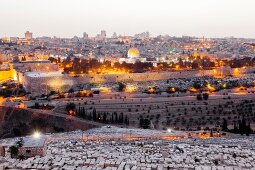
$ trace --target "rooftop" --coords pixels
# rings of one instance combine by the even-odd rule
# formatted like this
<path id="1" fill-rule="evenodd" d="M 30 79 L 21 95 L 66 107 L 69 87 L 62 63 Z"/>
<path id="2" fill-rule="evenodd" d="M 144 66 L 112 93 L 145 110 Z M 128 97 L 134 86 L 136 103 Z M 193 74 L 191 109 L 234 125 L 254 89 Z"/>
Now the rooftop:
<path id="1" fill-rule="evenodd" d="M 46 72 L 26 72 L 25 75 L 29 77 L 60 77 L 64 75 L 59 71 L 48 71 Z"/>
<path id="2" fill-rule="evenodd" d="M 18 63 L 52 63 L 48 60 L 37 60 L 35 61 L 21 61 Z"/>
<path id="3" fill-rule="evenodd" d="M 27 138 L 23 138 L 24 142 L 23 148 L 24 147 L 43 147 L 45 145 L 46 139 L 45 137 L 34 138 L 32 137 L 25 137 Z"/>

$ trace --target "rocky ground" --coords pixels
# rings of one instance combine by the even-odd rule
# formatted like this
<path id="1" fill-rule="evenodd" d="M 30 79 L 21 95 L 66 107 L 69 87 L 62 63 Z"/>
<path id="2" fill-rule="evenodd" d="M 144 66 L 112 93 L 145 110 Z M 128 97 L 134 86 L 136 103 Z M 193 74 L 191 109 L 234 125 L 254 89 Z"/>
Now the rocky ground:
<path id="1" fill-rule="evenodd" d="M 157 129 L 176 128 L 176 130 L 187 130 L 214 129 L 221 129 L 223 119 L 226 119 L 230 128 L 233 128 L 234 123 L 238 123 L 243 118 L 253 126 L 255 121 L 255 106 L 254 104 L 255 98 L 254 94 L 242 93 L 232 93 L 228 95 L 224 95 L 220 93 L 214 93 L 210 95 L 208 100 L 197 100 L 195 96 L 168 97 L 160 96 L 148 96 L 144 98 L 140 97 L 136 98 L 116 98 L 99 100 L 93 99 L 86 101 L 73 101 L 76 105 L 77 114 L 84 114 L 86 119 L 92 116 L 94 110 L 102 118 L 95 121 L 102 122 L 105 114 L 106 119 L 106 123 L 111 123 L 111 119 L 117 114 L 118 118 L 121 114 L 128 117 L 129 121 L 129 126 L 134 127 L 140 127 L 140 118 L 147 119 L 151 122 L 153 128 Z M 54 111 L 58 113 L 66 114 L 65 105 L 59 105 Z"/>
<path id="2" fill-rule="evenodd" d="M 206 139 L 194 138 L 180 138 L 173 140 L 169 140 L 161 138 L 159 136 L 168 135 L 178 136 L 186 134 L 183 132 L 170 132 L 151 130 L 145 130 L 127 129 L 107 126 L 100 128 L 93 129 L 86 131 L 78 131 L 66 133 L 46 135 L 50 142 L 47 146 L 47 154 L 43 157 L 35 157 L 22 161 L 9 158 L 7 154 L 6 158 L 1 158 L 1 167 L 16 168 L 58 169 L 117 169 L 121 170 L 136 169 L 192 169 L 230 169 L 255 169 L 255 136 L 244 137 L 242 136 L 228 136 L 220 138 L 210 138 Z M 138 136 L 142 137 L 151 136 L 140 140 L 132 140 L 126 136 Z M 16 141 L 14 139 L 6 139 L 1 141 L 2 145 Z M 88 140 L 87 137 L 98 137 L 98 140 Z M 152 138 L 157 135 L 160 138 Z M 123 137 L 117 139 L 116 137 Z"/>

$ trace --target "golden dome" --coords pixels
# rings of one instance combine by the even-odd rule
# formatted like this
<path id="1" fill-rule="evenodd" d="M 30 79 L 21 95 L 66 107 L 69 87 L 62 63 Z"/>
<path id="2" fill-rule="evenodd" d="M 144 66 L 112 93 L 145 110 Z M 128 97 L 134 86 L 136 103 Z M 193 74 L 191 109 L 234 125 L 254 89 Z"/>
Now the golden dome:
<path id="1" fill-rule="evenodd" d="M 138 49 L 136 48 L 130 48 L 128 51 L 128 57 L 131 58 L 135 58 L 140 57 L 140 53 Z"/>

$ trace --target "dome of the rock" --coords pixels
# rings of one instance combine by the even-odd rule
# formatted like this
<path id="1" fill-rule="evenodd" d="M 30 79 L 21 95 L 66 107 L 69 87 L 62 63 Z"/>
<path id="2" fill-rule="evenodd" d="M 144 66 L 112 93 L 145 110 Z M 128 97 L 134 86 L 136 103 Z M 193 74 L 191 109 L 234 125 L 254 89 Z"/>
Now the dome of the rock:
<path id="1" fill-rule="evenodd" d="M 139 58 L 140 57 L 140 53 L 138 49 L 136 48 L 130 48 L 128 51 L 128 58 Z"/>

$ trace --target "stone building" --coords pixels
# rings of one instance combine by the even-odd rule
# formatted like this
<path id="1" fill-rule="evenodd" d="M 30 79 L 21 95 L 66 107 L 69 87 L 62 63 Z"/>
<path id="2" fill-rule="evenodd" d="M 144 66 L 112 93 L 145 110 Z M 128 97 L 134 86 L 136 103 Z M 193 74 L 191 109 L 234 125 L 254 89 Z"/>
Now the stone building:
<path id="1" fill-rule="evenodd" d="M 5 150 L 4 146 L 1 146 L 0 144 L 0 156 L 5 157 Z"/>
<path id="2" fill-rule="evenodd" d="M 46 154 L 46 148 L 47 150 L 46 143 L 46 139 L 45 137 L 41 137 L 37 138 L 27 137 L 29 138 L 24 138 L 24 142 L 23 146 L 19 149 L 19 155 L 22 155 L 26 157 L 33 157 L 38 155 L 39 156 L 45 156 Z"/>

